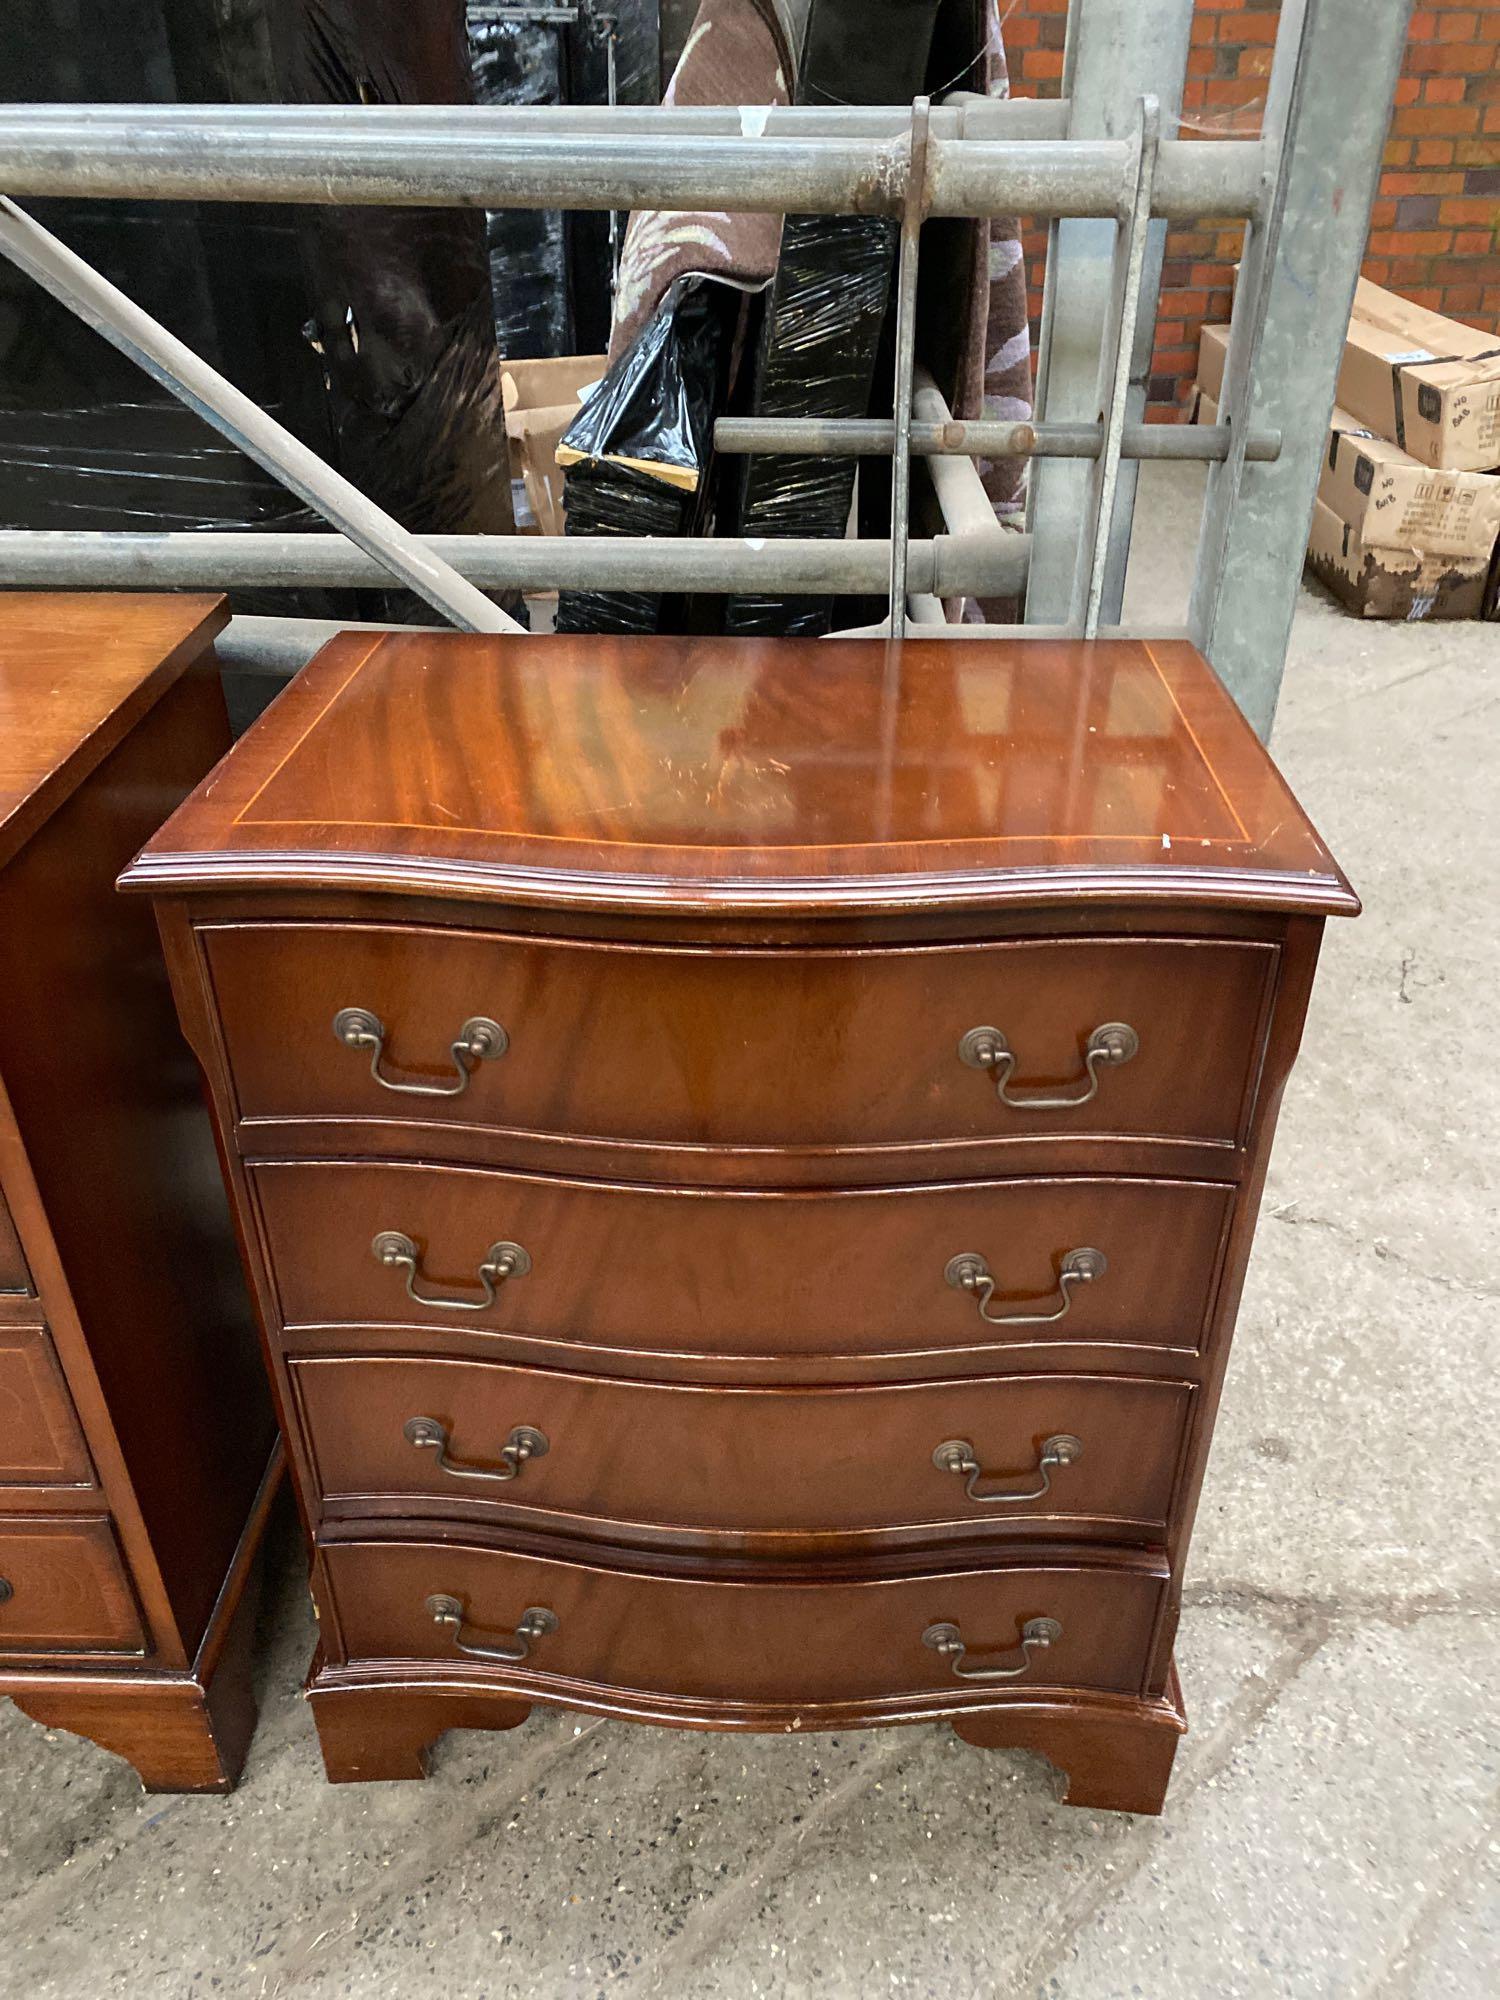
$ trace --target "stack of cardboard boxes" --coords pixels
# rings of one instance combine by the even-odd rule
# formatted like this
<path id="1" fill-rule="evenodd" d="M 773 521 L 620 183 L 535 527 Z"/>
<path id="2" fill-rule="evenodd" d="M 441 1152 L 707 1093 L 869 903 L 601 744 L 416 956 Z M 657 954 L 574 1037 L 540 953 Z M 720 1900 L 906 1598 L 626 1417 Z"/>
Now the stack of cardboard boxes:
<path id="1" fill-rule="evenodd" d="M 1350 322 L 1310 534 L 1307 562 L 1321 581 L 1360 616 L 1404 619 L 1496 616 L 1500 568 L 1500 336 L 1458 324 L 1361 279 Z M 1227 325 L 1202 329 L 1193 420 L 1217 423 L 1229 334 Z"/>

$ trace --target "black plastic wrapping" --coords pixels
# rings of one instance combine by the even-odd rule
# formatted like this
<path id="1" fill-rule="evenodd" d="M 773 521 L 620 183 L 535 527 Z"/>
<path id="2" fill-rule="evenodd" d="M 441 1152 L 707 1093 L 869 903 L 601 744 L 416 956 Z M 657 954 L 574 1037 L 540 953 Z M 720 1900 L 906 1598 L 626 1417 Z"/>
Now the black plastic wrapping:
<path id="1" fill-rule="evenodd" d="M 467 24 L 476 99 L 485 105 L 602 104 L 608 103 L 608 38 L 614 37 L 616 102 L 623 104 L 657 104 L 660 96 L 660 37 L 658 0 L 585 0 L 576 21 L 563 24 L 498 20 L 479 0 L 467 0 Z M 513 209 L 488 212 L 486 225 L 497 338 L 504 359 L 540 358 L 605 349 L 610 324 L 611 282 L 608 213 Z"/>
<path id="2" fill-rule="evenodd" d="M 583 0 L 583 21 L 566 31 L 566 101 L 575 104 L 608 103 L 608 24 L 613 23 L 616 101 L 621 104 L 658 105 L 662 97 L 659 0 Z M 574 333 L 573 352 L 605 352 L 609 343 L 613 300 L 608 211 L 570 211 L 564 219 L 568 249 L 570 299 Z M 618 231 L 623 232 L 627 218 L 622 212 L 617 219 Z"/>
<path id="3" fill-rule="evenodd" d="M 689 533 L 695 510 L 695 497 L 628 468 L 590 465 L 570 469 L 567 485 L 567 534 L 595 536 L 680 536 Z M 560 592 L 554 629 L 559 632 L 595 632 L 653 634 L 668 629 L 662 612 L 666 601 L 658 592 L 569 590 Z"/>
<path id="4" fill-rule="evenodd" d="M 879 378 L 899 235 L 895 221 L 880 217 L 787 216 L 778 267 L 764 315 L 752 411 L 761 417 L 863 417 L 880 397 Z M 940 0 L 812 0 L 797 93 L 799 103 L 906 103 L 922 89 Z M 856 460 L 769 456 L 749 457 L 737 473 L 733 504 L 724 511 L 728 530 L 745 537 L 842 537 L 855 493 Z M 833 599 L 758 595 L 731 598 L 725 605 L 724 629 L 730 633 L 818 636 L 833 625 Z"/>
<path id="5" fill-rule="evenodd" d="M 297 209 L 297 231 L 313 309 L 308 334 L 322 360 L 340 471 L 407 528 L 427 533 L 511 533 L 515 527 L 483 216 L 475 211 L 318 204 Z M 408 0 L 270 0 L 277 82 L 290 102 L 345 104 L 436 104 L 473 101 L 464 0 L 431 0 L 415 11 Z M 378 616 L 429 619 L 431 611 L 408 593 L 381 592 Z"/>
<path id="6" fill-rule="evenodd" d="M 471 212 L 69 200 L 26 204 L 62 239 L 408 527 L 420 532 L 507 531 L 512 523 L 505 433 L 481 218 Z M 0 40 L 0 99 L 21 101 L 462 102 L 472 93 L 461 0 L 411 7 L 408 0 L 123 0 L 82 10 L 75 0 L 7 0 Z M 19 527 L 95 530 L 322 529 L 323 520 L 8 263 L 0 259 L 0 521 Z M 432 615 L 406 592 L 235 589 L 236 611 L 353 618 Z"/>
<path id="7" fill-rule="evenodd" d="M 97 531 L 283 529 L 317 525 L 300 501 L 7 261 L 0 259 L 0 524 L 23 529 Z M 309 307 L 289 211 L 260 205 L 68 200 L 27 201 L 38 219 L 319 453 L 333 450 L 318 362 L 301 332 Z M 68 0 L 6 0 L 0 40 L 0 99 L 22 102 L 264 100 L 272 95 L 262 0 L 124 0 L 82 12 Z M 233 593 L 240 611 L 334 617 L 347 597 L 309 588 Z"/>
<path id="8" fill-rule="evenodd" d="M 755 415 L 785 417 L 864 415 L 867 409 L 890 286 L 898 229 L 889 217 L 792 217 L 784 223 L 776 284 L 766 314 L 754 408 Z M 854 460 L 778 454 L 744 459 L 737 469 L 736 532 L 745 536 L 839 538 L 846 532 L 856 471 Z M 818 636 L 830 628 L 833 606 L 828 598 L 746 594 L 727 601 L 724 630 L 731 633 Z"/>
<path id="9" fill-rule="evenodd" d="M 486 235 L 496 333 L 500 354 L 507 359 L 552 357 L 575 351 L 564 214 L 557 210 L 509 209 L 486 212 Z M 564 39 L 554 26 L 496 20 L 477 0 L 467 8 L 467 23 L 476 98 L 481 104 L 499 106 L 554 105 L 563 102 Z"/>
<path id="10" fill-rule="evenodd" d="M 690 276 L 675 281 L 639 337 L 611 366 L 562 439 L 560 452 L 579 453 L 566 476 L 567 535 L 679 535 L 692 532 L 705 510 L 714 413 L 725 377 L 732 326 L 740 295 Z M 653 633 L 671 627 L 667 601 L 659 593 L 573 591 L 560 592 L 555 630 Z"/>

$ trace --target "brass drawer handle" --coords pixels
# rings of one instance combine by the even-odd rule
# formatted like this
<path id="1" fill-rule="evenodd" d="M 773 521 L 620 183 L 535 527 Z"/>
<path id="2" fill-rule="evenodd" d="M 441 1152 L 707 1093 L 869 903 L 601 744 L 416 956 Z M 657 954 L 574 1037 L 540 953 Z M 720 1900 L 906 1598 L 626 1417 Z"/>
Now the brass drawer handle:
<path id="1" fill-rule="evenodd" d="M 386 1268 L 404 1270 L 406 1292 L 415 1302 L 431 1308 L 482 1313 L 494 1306 L 499 1286 L 509 1279 L 522 1277 L 531 1270 L 531 1257 L 519 1243 L 500 1241 L 491 1246 L 477 1273 L 484 1295 L 479 1299 L 445 1298 L 419 1292 L 416 1288 L 419 1255 L 416 1244 L 409 1236 L 397 1231 L 380 1231 L 373 1240 L 371 1247 L 376 1260 Z"/>
<path id="2" fill-rule="evenodd" d="M 1049 1617 L 1028 1619 L 1021 1629 L 1019 1649 L 1023 1657 L 1017 1665 L 1000 1667 L 967 1667 L 962 1664 L 966 1653 L 966 1646 L 957 1625 L 947 1621 L 931 1625 L 922 1633 L 922 1643 L 951 1661 L 953 1675 L 971 1681 L 990 1682 L 1016 1678 L 1026 1673 L 1033 1663 L 1033 1652 L 1043 1651 L 1062 1637 L 1062 1628 L 1059 1622 Z"/>
<path id="3" fill-rule="evenodd" d="M 1070 1096 L 1011 1095 L 1008 1086 L 1016 1058 L 1001 1030 L 986 1026 L 969 1029 L 960 1040 L 957 1051 L 963 1064 L 992 1074 L 999 1099 L 1011 1108 L 1026 1111 L 1066 1110 L 1089 1103 L 1099 1091 L 1101 1069 L 1127 1064 L 1138 1052 L 1140 1044 L 1136 1031 L 1127 1023 L 1107 1023 L 1093 1029 L 1085 1048 L 1086 1088 Z"/>
<path id="4" fill-rule="evenodd" d="M 386 1030 L 378 1017 L 368 1010 L 351 1006 L 336 1013 L 332 1024 L 334 1036 L 347 1048 L 370 1051 L 370 1073 L 380 1086 L 391 1092 L 426 1097 L 454 1097 L 462 1094 L 469 1085 L 476 1064 L 503 1056 L 508 1048 L 508 1036 L 502 1025 L 485 1017 L 474 1017 L 464 1022 L 450 1048 L 457 1076 L 453 1083 L 431 1085 L 395 1082 L 380 1072 Z"/>
<path id="5" fill-rule="evenodd" d="M 519 1425 L 512 1429 L 499 1453 L 500 1463 L 492 1468 L 458 1464 L 447 1456 L 448 1432 L 438 1420 L 427 1416 L 413 1416 L 403 1426 L 403 1437 L 414 1447 L 435 1452 L 435 1464 L 444 1472 L 456 1478 L 483 1481 L 506 1482 L 516 1478 L 527 1461 L 545 1456 L 550 1448 L 547 1436 L 531 1425 Z"/>
<path id="6" fill-rule="evenodd" d="M 491 1646 L 468 1643 L 463 1638 L 465 1619 L 463 1603 L 457 1598 L 447 1594 L 433 1594 L 425 1602 L 435 1624 L 452 1632 L 454 1647 L 457 1652 L 472 1658 L 512 1663 L 524 1661 L 529 1657 L 533 1641 L 556 1631 L 559 1625 L 557 1615 L 545 1607 L 531 1607 L 524 1612 L 508 1644 Z"/>
<path id="7" fill-rule="evenodd" d="M 984 1492 L 978 1489 L 983 1473 L 973 1445 L 966 1440 L 950 1440 L 939 1445 L 932 1454 L 932 1462 L 937 1468 L 966 1478 L 966 1497 L 979 1504 L 1016 1504 L 1041 1498 L 1051 1490 L 1051 1470 L 1077 1462 L 1083 1451 L 1082 1441 L 1070 1434 L 1055 1434 L 1043 1442 L 1037 1465 L 1041 1484 L 1018 1491 L 1013 1489 Z"/>
<path id="8" fill-rule="evenodd" d="M 1063 1319 L 1070 1310 L 1076 1287 L 1088 1285 L 1103 1275 L 1108 1267 L 1104 1254 L 1093 1248 L 1082 1247 L 1066 1251 L 1060 1262 L 1057 1289 L 1060 1302 L 1053 1311 L 1038 1314 L 995 1312 L 989 1310 L 997 1284 L 984 1258 L 976 1253 L 961 1253 L 951 1258 L 944 1270 L 945 1282 L 952 1288 L 975 1295 L 981 1318 L 991 1325 L 1027 1326 L 1051 1323 Z"/>
<path id="9" fill-rule="evenodd" d="M 14 1595 L 14 1587 L 8 1578 L 0 1575 L 0 1604 L 7 1603 Z"/>

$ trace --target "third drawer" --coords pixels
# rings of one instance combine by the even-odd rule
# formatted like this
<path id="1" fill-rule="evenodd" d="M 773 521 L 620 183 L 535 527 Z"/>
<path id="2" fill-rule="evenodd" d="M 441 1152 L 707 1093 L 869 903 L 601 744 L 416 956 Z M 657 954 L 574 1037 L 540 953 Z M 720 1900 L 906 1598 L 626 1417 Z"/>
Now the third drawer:
<path id="1" fill-rule="evenodd" d="M 323 1507 L 375 1510 L 385 1501 L 430 1514 L 457 1509 L 480 1518 L 501 1509 L 539 1525 L 669 1538 L 673 1531 L 792 1540 L 929 1528 L 946 1535 L 959 1523 L 989 1532 L 1046 1527 L 1144 1542 L 1165 1541 L 1194 1389 L 1189 1384 L 1145 1378 L 1043 1373 L 878 1386 L 795 1388 L 701 1386 L 627 1380 L 451 1358 L 331 1355 L 297 1359 L 290 1369 Z"/>

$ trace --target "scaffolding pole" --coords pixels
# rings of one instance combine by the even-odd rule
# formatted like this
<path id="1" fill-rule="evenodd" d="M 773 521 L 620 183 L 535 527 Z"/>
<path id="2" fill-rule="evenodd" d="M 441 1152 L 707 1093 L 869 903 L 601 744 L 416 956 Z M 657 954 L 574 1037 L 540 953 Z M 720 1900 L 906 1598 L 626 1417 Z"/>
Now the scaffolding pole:
<path id="1" fill-rule="evenodd" d="M 429 555 L 473 585 L 534 593 L 556 589 L 685 591 L 725 595 L 765 589 L 768 564 L 773 564 L 777 587 L 793 594 L 884 595 L 889 586 L 891 543 L 884 539 L 677 539 L 661 537 L 559 537 L 438 535 L 414 538 Z M 62 588 L 359 587 L 389 583 L 388 565 L 337 534 L 278 530 L 149 532 L 0 530 L 0 574 L 13 586 Z M 995 529 L 979 535 L 948 535 L 909 543 L 907 590 L 943 597 L 1009 595 L 1023 588 L 1029 538 Z"/>
<path id="2" fill-rule="evenodd" d="M 582 129 L 559 107 L 344 107 L 342 117 L 323 107 L 0 106 L 0 184 L 13 196 L 586 209 L 680 209 L 837 214 L 901 212 L 910 153 L 911 111 L 898 112 L 888 136 L 829 134 L 830 113 L 816 113 L 822 129 L 800 126 L 793 115 L 727 132 L 693 127 L 675 107 L 635 107 L 632 115 Z M 1044 215 L 1116 217 L 1134 163 L 1129 140 L 1036 138 L 1023 117 L 1010 138 L 933 137 L 929 142 L 926 212 L 933 216 Z M 1203 214 L 1251 215 L 1259 210 L 1268 166 L 1259 142 L 1163 141 L 1156 176 L 1155 213 L 1173 220 Z"/>

